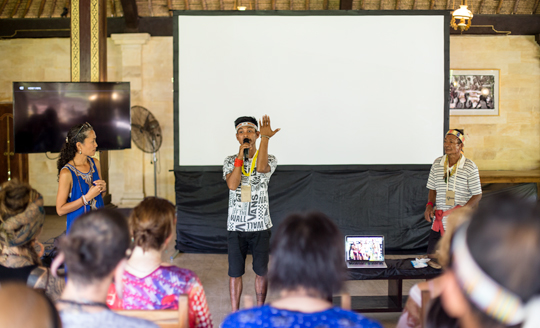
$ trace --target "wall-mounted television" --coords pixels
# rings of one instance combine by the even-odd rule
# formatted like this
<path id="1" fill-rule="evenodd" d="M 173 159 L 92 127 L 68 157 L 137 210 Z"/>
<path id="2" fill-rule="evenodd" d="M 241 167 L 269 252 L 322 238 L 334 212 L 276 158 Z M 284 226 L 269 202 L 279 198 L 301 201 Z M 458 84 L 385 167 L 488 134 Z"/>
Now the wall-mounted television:
<path id="1" fill-rule="evenodd" d="M 119 150 L 131 147 L 130 86 L 129 82 L 13 82 L 14 141 L 14 148 L 16 153 L 28 153 L 59 152 L 64 144 L 69 129 L 75 125 L 87 122 L 92 125 L 97 136 L 98 150 Z"/>

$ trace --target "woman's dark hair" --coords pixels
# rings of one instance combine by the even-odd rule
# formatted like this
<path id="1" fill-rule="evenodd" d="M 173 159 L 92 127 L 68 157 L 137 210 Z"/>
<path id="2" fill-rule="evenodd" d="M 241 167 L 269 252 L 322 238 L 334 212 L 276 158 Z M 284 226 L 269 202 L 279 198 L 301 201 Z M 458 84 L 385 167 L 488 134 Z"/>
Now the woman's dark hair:
<path id="1" fill-rule="evenodd" d="M 540 294 L 540 281 L 537 277 L 540 269 L 540 209 L 537 203 L 521 199 L 517 199 L 507 194 L 503 194 L 481 201 L 468 226 L 466 239 L 469 250 L 477 265 L 488 275 L 500 285 L 516 295 L 525 303 L 535 296 Z M 496 328 L 509 327 L 484 313 L 466 297 L 469 301 L 469 305 L 483 327 Z M 520 324 L 512 327 L 520 327 Z"/>
<path id="2" fill-rule="evenodd" d="M 426 316 L 425 321 L 425 327 L 430 328 L 459 328 L 459 324 L 458 320 L 449 316 L 445 311 L 442 305 L 441 298 L 436 296 L 431 302 L 429 306 L 429 311 Z"/>
<path id="3" fill-rule="evenodd" d="M 146 252 L 149 248 L 159 250 L 162 246 L 167 238 L 171 235 L 175 217 L 175 208 L 173 204 L 167 200 L 155 197 L 148 197 L 135 207 L 129 218 L 130 229 L 132 233 L 134 241 L 134 245 L 142 247 Z"/>
<path id="4" fill-rule="evenodd" d="M 67 135 L 67 139 L 61 149 L 59 158 L 57 161 L 58 176 L 61 170 L 68 162 L 74 158 L 77 151 L 77 147 L 76 146 L 77 142 L 83 143 L 86 138 L 89 131 L 93 130 L 92 126 L 88 123 L 84 123 L 75 126 L 70 129 Z"/>
<path id="5" fill-rule="evenodd" d="M 271 245 L 272 259 L 270 263 L 269 282 L 274 289 L 281 290 L 294 290 L 300 287 L 304 288 L 309 293 L 314 293 L 321 298 L 330 298 L 334 292 L 340 291 L 346 274 L 344 255 L 344 245 L 342 236 L 336 225 L 323 213 L 312 212 L 305 214 L 293 214 L 287 217 L 279 226 Z"/>
<path id="6" fill-rule="evenodd" d="M 73 280 L 80 284 L 87 285 L 102 279 L 112 272 L 119 262 L 125 257 L 130 244 L 129 228 L 126 220 L 123 215 L 116 211 L 111 209 L 99 209 L 85 214 L 76 219 L 72 225 L 69 234 L 62 239 L 60 243 L 60 250 L 65 254 L 65 263 L 68 268 L 68 278 Z"/>

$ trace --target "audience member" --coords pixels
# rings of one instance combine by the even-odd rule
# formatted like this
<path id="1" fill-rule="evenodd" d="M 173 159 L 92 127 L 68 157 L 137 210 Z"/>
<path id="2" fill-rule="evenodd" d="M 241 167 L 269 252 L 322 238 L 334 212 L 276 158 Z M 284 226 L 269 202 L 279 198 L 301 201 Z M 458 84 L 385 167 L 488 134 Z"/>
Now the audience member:
<path id="1" fill-rule="evenodd" d="M 510 327 L 540 327 L 539 313 L 540 309 L 540 280 L 538 274 L 540 267 L 540 210 L 537 204 L 502 196 L 482 202 L 469 223 L 465 223 L 456 232 L 452 242 L 452 252 L 449 268 L 443 276 L 444 281 L 440 299 L 444 312 L 435 307 L 429 314 L 427 320 L 427 327 L 495 328 Z"/>
<path id="2" fill-rule="evenodd" d="M 321 213 L 312 213 L 304 215 L 292 215 L 286 218 L 279 226 L 271 245 L 272 258 L 270 262 L 269 277 L 270 287 L 279 292 L 280 298 L 269 305 L 238 311 L 228 316 L 223 323 L 222 328 L 244 327 L 282 327 L 381 327 L 379 324 L 358 314 L 332 306 L 330 300 L 333 294 L 341 290 L 346 273 L 343 255 L 344 247 L 342 237 L 337 227 L 328 217 Z"/>
<path id="3" fill-rule="evenodd" d="M 33 288 L 43 289 L 50 298 L 54 300 L 60 296 L 64 286 L 64 280 L 56 278 L 50 273 L 50 269 L 42 266 L 40 258 L 43 253 L 43 246 L 36 240 L 42 229 L 45 218 L 45 212 L 43 206 L 43 198 L 36 190 L 32 189 L 29 185 L 12 180 L 2 184 L 0 191 L 0 282 L 13 281 L 24 283 Z M 35 245 L 42 247 L 39 255 L 36 251 Z"/>
<path id="4" fill-rule="evenodd" d="M 189 319 L 190 327 L 213 327 L 204 291 L 201 282 L 195 273 L 190 270 L 180 268 L 162 261 L 162 255 L 172 238 L 175 225 L 175 206 L 166 200 L 154 197 L 146 197 L 133 211 L 129 219 L 130 228 L 134 241 L 135 247 L 126 267 L 122 281 L 123 297 L 119 298 L 114 288 L 110 289 L 107 302 L 112 308 L 153 310 L 158 309 L 178 309 L 179 294 L 187 294 L 189 299 Z"/>
<path id="5" fill-rule="evenodd" d="M 62 326 L 58 313 L 52 302 L 45 295 L 34 290 L 21 283 L 11 282 L 3 283 L 0 289 L 0 327 L 48 328 L 61 328 Z"/>
<path id="6" fill-rule="evenodd" d="M 422 297 L 422 291 L 429 291 L 430 299 L 436 298 L 440 295 L 444 279 L 440 275 L 439 277 L 423 282 L 416 284 L 410 289 L 408 298 L 402 313 L 398 321 L 396 328 L 420 328 L 422 325 L 421 311 Z M 446 269 L 449 261 L 451 241 L 456 229 L 464 223 L 469 221 L 472 214 L 472 209 L 468 208 L 459 208 L 449 215 L 447 222 L 447 228 L 446 232 L 439 241 L 437 245 L 437 249 L 436 253 L 438 262 Z"/>
<path id="7" fill-rule="evenodd" d="M 129 253 L 130 238 L 127 221 L 120 213 L 107 209 L 100 209 L 83 215 L 73 222 L 70 233 L 60 241 L 60 252 L 53 262 L 53 271 L 63 260 L 69 269 L 66 287 L 57 304 L 64 327 L 95 328 L 111 327 L 126 328 L 153 328 L 158 327 L 154 323 L 140 319 L 132 318 L 119 315 L 110 310 L 106 303 L 107 293 L 114 277 L 119 281 L 121 280 L 126 262 L 126 257 Z M 121 291 L 117 291 L 120 296 Z"/>

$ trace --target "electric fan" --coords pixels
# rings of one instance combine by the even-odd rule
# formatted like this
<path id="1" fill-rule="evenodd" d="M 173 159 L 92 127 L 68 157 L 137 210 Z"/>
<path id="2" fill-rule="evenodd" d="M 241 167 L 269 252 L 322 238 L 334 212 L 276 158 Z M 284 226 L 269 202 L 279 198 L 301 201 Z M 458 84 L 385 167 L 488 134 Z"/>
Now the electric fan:
<path id="1" fill-rule="evenodd" d="M 132 139 L 136 146 L 144 152 L 153 154 L 153 159 L 152 163 L 154 166 L 154 184 L 155 196 L 157 196 L 157 169 L 156 164 L 157 158 L 156 154 L 162 143 L 162 137 L 160 125 L 159 123 L 151 112 L 142 106 L 131 106 L 131 125 L 132 129 L 131 133 Z"/>

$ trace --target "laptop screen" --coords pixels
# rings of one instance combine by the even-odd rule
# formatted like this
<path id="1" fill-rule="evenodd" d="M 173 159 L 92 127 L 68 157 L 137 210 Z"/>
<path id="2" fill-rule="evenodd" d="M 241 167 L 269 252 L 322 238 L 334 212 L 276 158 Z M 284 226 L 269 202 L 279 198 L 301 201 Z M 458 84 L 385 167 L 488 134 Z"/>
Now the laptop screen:
<path id="1" fill-rule="evenodd" d="M 384 236 L 345 236 L 345 255 L 346 261 L 384 261 Z"/>

